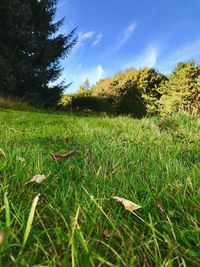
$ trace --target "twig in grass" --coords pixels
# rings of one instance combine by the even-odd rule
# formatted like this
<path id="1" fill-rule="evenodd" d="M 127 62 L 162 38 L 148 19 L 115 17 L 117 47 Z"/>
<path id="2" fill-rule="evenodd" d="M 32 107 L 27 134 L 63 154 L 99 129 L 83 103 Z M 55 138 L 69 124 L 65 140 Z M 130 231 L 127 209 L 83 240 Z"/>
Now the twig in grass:
<path id="1" fill-rule="evenodd" d="M 57 161 L 58 160 L 62 159 L 66 159 L 76 154 L 78 152 L 75 150 L 73 150 L 69 152 L 64 154 L 53 154 L 51 155 L 52 159 Z"/>

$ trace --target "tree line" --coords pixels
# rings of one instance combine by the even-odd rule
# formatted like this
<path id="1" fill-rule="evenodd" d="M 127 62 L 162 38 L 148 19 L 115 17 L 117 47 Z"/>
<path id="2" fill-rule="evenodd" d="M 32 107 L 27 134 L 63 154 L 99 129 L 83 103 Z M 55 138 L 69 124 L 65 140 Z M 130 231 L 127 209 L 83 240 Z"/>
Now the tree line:
<path id="1" fill-rule="evenodd" d="M 76 29 L 72 29 L 68 34 L 64 35 L 59 32 L 64 20 L 55 21 L 57 0 L 0 0 L 0 96 L 18 98 L 28 101 L 32 104 L 46 107 L 51 106 L 57 106 L 60 102 L 60 106 L 77 110 L 82 110 L 103 111 L 120 114 L 131 114 L 136 117 L 141 117 L 147 115 L 164 114 L 168 114 L 179 111 L 186 111 L 192 113 L 200 113 L 200 65 L 193 61 L 178 64 L 171 74 L 167 76 L 160 73 L 154 68 L 147 68 L 137 69 L 131 68 L 99 81 L 94 85 L 90 86 L 89 81 L 85 82 L 74 95 L 64 95 L 64 91 L 67 87 L 63 81 L 57 82 L 58 78 L 61 76 L 62 68 L 60 63 L 62 59 L 68 55 L 77 41 L 76 33 Z"/>
<path id="2" fill-rule="evenodd" d="M 194 61 L 183 63 L 179 63 L 173 70 L 171 74 L 167 76 L 155 70 L 157 69 L 145 67 L 141 69 L 137 69 L 131 68 L 116 74 L 114 76 L 102 79 L 92 86 L 89 85 L 89 81 L 87 79 L 84 83 L 74 95 L 64 95 L 61 101 L 61 106 L 70 107 L 74 109 L 81 110 L 103 111 L 120 114 L 130 114 L 136 117 L 140 117 L 148 115 L 164 115 L 182 111 L 196 114 L 200 113 L 200 64 L 198 64 Z"/>

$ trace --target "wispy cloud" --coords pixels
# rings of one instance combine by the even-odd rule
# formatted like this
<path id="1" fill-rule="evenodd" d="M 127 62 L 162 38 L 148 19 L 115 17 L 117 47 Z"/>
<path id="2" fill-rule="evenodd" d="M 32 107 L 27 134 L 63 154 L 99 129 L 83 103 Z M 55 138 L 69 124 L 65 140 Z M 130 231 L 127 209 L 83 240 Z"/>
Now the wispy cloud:
<path id="1" fill-rule="evenodd" d="M 89 45 L 94 47 L 95 46 L 100 42 L 103 36 L 103 34 L 99 34 L 95 31 L 89 31 L 87 32 L 83 32 L 78 34 L 78 41 L 74 48 L 73 47 L 72 54 L 70 55 L 74 56 L 80 48 L 83 48 L 86 44 L 87 43 Z"/>
<path id="2" fill-rule="evenodd" d="M 83 32 L 78 34 L 78 41 L 72 50 L 70 57 L 71 59 L 76 55 L 80 48 L 83 48 L 88 41 L 90 40 L 90 41 L 94 38 L 95 32 L 96 31 L 89 31 L 87 32 Z"/>
<path id="3" fill-rule="evenodd" d="M 101 40 L 103 36 L 103 34 L 99 34 L 95 36 L 97 37 L 96 38 L 93 42 L 92 45 L 95 46 L 98 44 L 99 44 L 99 43 Z"/>
<path id="4" fill-rule="evenodd" d="M 71 86 L 67 90 L 67 92 L 74 92 L 79 89 L 80 85 L 87 79 L 89 80 L 91 85 L 96 83 L 97 81 L 103 77 L 104 71 L 104 70 L 101 64 L 100 64 L 93 67 L 85 69 L 80 71 L 80 68 L 75 71 L 76 72 L 70 73 L 69 71 L 66 73 L 66 77 L 69 77 L 67 78 L 71 80 L 67 82 L 73 81 L 71 82 L 73 82 Z M 64 77 L 65 75 L 63 75 L 63 79 Z"/>
<path id="5" fill-rule="evenodd" d="M 181 46 L 176 48 L 174 52 L 171 52 L 166 55 L 163 55 L 162 60 L 159 64 L 158 67 L 162 72 L 167 74 L 171 72 L 171 70 L 175 67 L 177 63 L 192 60 L 200 60 L 200 39 L 198 39 L 191 42 L 185 44 Z"/>
<path id="6" fill-rule="evenodd" d="M 135 23 L 131 23 L 124 31 L 122 35 L 120 40 L 114 48 L 115 51 L 119 50 L 129 39 L 132 35 L 136 29 L 137 28 L 137 24 Z"/>
<path id="7" fill-rule="evenodd" d="M 177 62 L 184 61 L 192 59 L 197 56 L 200 56 L 200 39 L 198 39 L 194 41 L 186 44 L 181 47 L 178 48 L 170 57 L 170 61 L 173 62 Z"/>
<path id="8" fill-rule="evenodd" d="M 157 61 L 160 54 L 161 50 L 158 44 L 150 44 L 147 48 L 142 51 L 137 57 L 125 64 L 126 69 L 128 67 L 142 68 L 140 67 L 156 67 Z"/>
<path id="9" fill-rule="evenodd" d="M 95 33 L 95 31 L 88 31 L 90 32 L 80 33 L 78 39 L 78 44 L 79 46 L 83 46 L 86 41 L 92 39 L 94 37 Z"/>

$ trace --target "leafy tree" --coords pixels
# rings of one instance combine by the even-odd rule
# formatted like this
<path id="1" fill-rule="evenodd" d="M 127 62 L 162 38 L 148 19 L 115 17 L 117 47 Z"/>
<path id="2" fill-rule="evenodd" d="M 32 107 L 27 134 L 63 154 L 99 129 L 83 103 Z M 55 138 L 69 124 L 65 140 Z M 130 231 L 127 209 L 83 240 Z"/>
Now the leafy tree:
<path id="1" fill-rule="evenodd" d="M 159 98 L 160 100 L 162 94 L 159 92 L 159 88 L 162 83 L 166 80 L 166 77 L 162 74 L 158 72 L 153 68 L 150 68 L 146 67 L 144 68 L 139 70 L 139 73 L 137 77 L 137 88 L 141 90 L 142 94 L 142 98 L 146 108 L 148 114 L 154 114 L 158 113 L 159 102 Z"/>
<path id="2" fill-rule="evenodd" d="M 76 38 L 74 38 L 75 30 L 73 30 L 67 35 L 57 34 L 58 30 L 63 23 L 63 19 L 54 23 L 57 0 L 1 0 L 0 7 L 0 90 L 1 94 L 9 96 L 18 97 L 46 105 L 51 105 L 57 103 L 63 90 L 65 89 L 64 83 L 53 85 L 61 73 L 60 59 L 68 55 L 71 49 L 76 44 Z"/>
<path id="3" fill-rule="evenodd" d="M 144 104 L 142 100 L 142 96 L 141 91 L 138 90 L 137 85 L 138 70 L 134 69 L 127 69 L 126 71 L 117 73 L 112 77 L 100 80 L 92 89 L 92 94 L 97 96 L 102 97 L 109 99 L 106 103 L 112 106 L 111 110 L 118 113 L 127 114 L 131 114 L 135 116 L 139 117 L 145 114 L 145 108 Z"/>
<path id="4" fill-rule="evenodd" d="M 91 95 L 90 84 L 89 80 L 87 78 L 82 85 L 81 85 L 79 89 L 76 93 L 77 96 L 87 96 Z"/>
<path id="5" fill-rule="evenodd" d="M 199 107 L 200 93 L 199 83 L 200 79 L 200 70 L 199 66 L 193 61 L 185 63 L 179 63 L 172 73 L 168 78 L 168 79 L 160 88 L 162 95 L 160 102 L 160 110 L 161 114 L 170 114 L 174 112 L 183 111 L 191 112 L 198 107 Z"/>
<path id="6" fill-rule="evenodd" d="M 158 88 L 163 80 L 166 79 L 165 76 L 159 73 L 153 68 L 144 68 L 139 70 L 130 68 L 124 71 L 118 73 L 112 77 L 101 80 L 92 88 L 92 92 L 94 95 L 112 98 L 116 110 L 121 113 L 130 113 L 136 116 L 143 116 L 147 112 L 151 114 L 156 113 L 158 109 L 158 101 L 161 96 L 160 91 L 159 93 Z"/>

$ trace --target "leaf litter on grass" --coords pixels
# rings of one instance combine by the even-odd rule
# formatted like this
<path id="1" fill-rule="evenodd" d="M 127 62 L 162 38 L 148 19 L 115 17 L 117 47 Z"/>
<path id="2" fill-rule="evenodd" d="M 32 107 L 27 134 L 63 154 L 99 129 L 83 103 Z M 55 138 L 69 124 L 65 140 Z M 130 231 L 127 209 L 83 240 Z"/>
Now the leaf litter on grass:
<path id="1" fill-rule="evenodd" d="M 78 152 L 75 150 L 73 150 L 69 152 L 64 154 L 53 154 L 51 155 L 52 159 L 57 161 L 58 160 L 62 159 L 66 159 L 76 154 Z"/>
<path id="2" fill-rule="evenodd" d="M 48 178 L 48 176 L 39 174 L 36 175 L 31 178 L 32 179 L 25 183 L 28 184 L 34 182 L 38 183 L 39 185 L 41 183 Z"/>
<path id="3" fill-rule="evenodd" d="M 134 211 L 139 209 L 142 207 L 136 204 L 131 201 L 124 198 L 119 197 L 115 196 L 116 197 L 111 197 L 114 199 L 118 202 L 122 204 L 126 210 L 130 211 Z"/>

